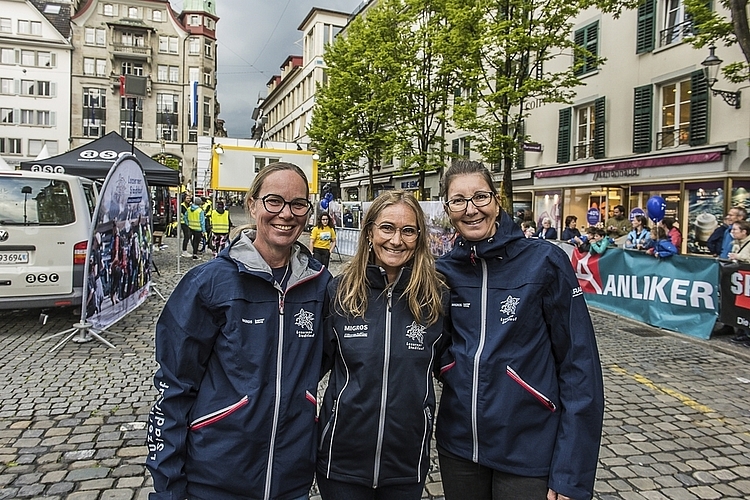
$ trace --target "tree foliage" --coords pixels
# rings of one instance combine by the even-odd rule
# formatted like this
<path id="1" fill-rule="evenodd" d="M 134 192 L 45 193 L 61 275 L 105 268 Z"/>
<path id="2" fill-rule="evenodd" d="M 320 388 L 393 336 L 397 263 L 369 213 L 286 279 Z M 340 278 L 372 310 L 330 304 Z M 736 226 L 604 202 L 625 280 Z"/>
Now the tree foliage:
<path id="1" fill-rule="evenodd" d="M 750 30 L 748 0 L 720 0 L 720 4 L 726 8 L 731 14 L 729 19 L 709 7 L 710 3 L 703 0 L 685 0 L 686 10 L 691 16 L 696 34 L 688 39 L 694 46 L 699 48 L 720 42 L 726 46 L 739 45 L 745 57 L 745 61 L 738 61 L 727 64 L 722 67 L 722 71 L 728 80 L 737 83 L 750 81 Z"/>

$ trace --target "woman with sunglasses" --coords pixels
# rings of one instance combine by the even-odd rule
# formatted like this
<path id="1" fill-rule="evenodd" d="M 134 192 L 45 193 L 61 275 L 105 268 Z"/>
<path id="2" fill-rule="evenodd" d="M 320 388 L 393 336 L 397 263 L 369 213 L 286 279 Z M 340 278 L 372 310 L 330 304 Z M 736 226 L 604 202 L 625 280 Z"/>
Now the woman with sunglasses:
<path id="1" fill-rule="evenodd" d="M 430 253 L 424 213 L 414 197 L 402 191 L 388 191 L 378 197 L 366 213 L 356 254 L 341 275 L 337 276 L 328 286 L 330 317 L 326 320 L 324 346 L 324 373 L 331 368 L 319 424 L 321 434 L 317 466 L 317 483 L 323 500 L 417 500 L 421 498 L 430 464 L 429 448 L 435 405 L 432 372 L 448 341 L 443 332 L 444 287 L 435 270 L 433 257 Z"/>
<path id="2" fill-rule="evenodd" d="M 450 326 L 452 345 L 449 350 L 454 365 L 442 373 L 443 385 L 436 436 L 445 500 L 579 500 L 592 498 L 604 409 L 602 373 L 593 329 L 582 291 L 567 255 L 557 246 L 526 237 L 501 208 L 491 174 L 481 163 L 464 160 L 455 163 L 445 172 L 443 190 L 447 214 L 460 235 L 452 251 L 438 260 L 436 269 L 443 274 L 450 289 Z"/>
<path id="3" fill-rule="evenodd" d="M 226 250 L 215 259 L 191 269 L 177 285 L 156 324 L 156 359 L 160 365 L 154 380 L 159 396 L 149 415 L 147 465 L 155 481 L 151 499 L 307 499 L 315 469 L 316 391 L 321 368 L 325 291 L 330 275 L 298 240 L 312 207 L 308 199 L 308 182 L 302 169 L 290 163 L 271 163 L 259 172 L 246 196 L 245 206 L 258 227 L 254 234 L 244 227 Z"/>

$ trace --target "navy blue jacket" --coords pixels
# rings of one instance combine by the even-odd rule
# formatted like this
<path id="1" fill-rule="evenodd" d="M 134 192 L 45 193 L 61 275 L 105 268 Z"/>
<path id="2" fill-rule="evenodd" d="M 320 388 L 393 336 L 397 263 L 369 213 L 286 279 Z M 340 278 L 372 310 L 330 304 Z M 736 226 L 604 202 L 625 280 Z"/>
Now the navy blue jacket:
<path id="1" fill-rule="evenodd" d="M 285 294 L 272 277 L 271 270 L 255 249 L 245 233 L 215 259 L 191 269 L 173 291 L 156 325 L 156 359 L 160 365 L 154 383 L 160 394 L 149 415 L 147 466 L 153 475 L 155 492 L 150 495 L 151 500 L 183 500 L 188 497 L 215 500 L 266 499 L 292 500 L 307 493 L 313 481 L 316 449 L 316 392 L 322 357 L 322 325 L 325 315 L 325 288 L 331 276 L 302 245 L 295 244 L 291 261 L 291 274 Z"/>
<path id="2" fill-rule="evenodd" d="M 459 238 L 453 250 L 437 261 L 437 270 L 444 274 L 451 291 L 451 352 L 456 365 L 442 374 L 444 384 L 437 424 L 437 445 L 455 455 L 496 470 L 522 476 L 548 477 L 549 489 L 578 500 L 591 498 L 597 465 L 604 406 L 602 373 L 593 329 L 585 300 L 568 257 L 558 246 L 533 239 L 526 239 L 507 214 L 502 213 L 496 234 L 484 241 L 472 242 Z"/>
<path id="3" fill-rule="evenodd" d="M 321 411 L 320 431 L 321 435 L 317 469 L 318 476 L 372 488 L 391 485 L 424 483 L 430 464 L 430 445 L 435 407 L 435 395 L 432 377 L 433 370 L 449 339 L 443 332 L 443 315 L 430 327 L 414 318 L 403 294 L 411 275 L 411 268 L 404 268 L 392 287 L 388 287 L 387 278 L 379 267 L 371 265 L 367 267 L 368 303 L 365 317 L 350 317 L 336 310 L 333 302 L 340 284 L 340 277 L 336 277 L 328 286 L 331 302 L 329 306 L 330 316 L 326 323 L 324 349 L 325 357 L 324 368 L 332 367 Z"/>

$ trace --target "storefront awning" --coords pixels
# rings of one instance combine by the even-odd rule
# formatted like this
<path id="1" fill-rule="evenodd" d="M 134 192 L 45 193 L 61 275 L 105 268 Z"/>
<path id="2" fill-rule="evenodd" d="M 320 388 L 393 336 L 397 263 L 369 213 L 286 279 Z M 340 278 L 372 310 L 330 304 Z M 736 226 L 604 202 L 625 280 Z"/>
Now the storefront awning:
<path id="1" fill-rule="evenodd" d="M 720 161 L 726 149 L 723 148 L 719 150 L 707 151 L 698 153 L 678 154 L 673 154 L 605 162 L 596 164 L 589 164 L 565 168 L 557 168 L 549 170 L 540 170 L 533 173 L 536 178 L 547 178 L 601 172 L 678 165 L 701 163 L 708 163 Z"/>

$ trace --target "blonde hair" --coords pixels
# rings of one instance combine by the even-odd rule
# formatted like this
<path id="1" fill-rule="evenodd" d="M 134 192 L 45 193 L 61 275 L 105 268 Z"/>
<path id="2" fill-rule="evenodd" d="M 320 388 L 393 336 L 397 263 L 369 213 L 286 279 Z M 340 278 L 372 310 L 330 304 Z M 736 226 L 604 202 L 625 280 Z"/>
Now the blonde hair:
<path id="1" fill-rule="evenodd" d="M 399 204 L 407 205 L 415 214 L 419 231 L 412 261 L 412 273 L 404 293 L 411 312 L 415 319 L 433 325 L 443 313 L 442 294 L 445 284 L 435 268 L 434 259 L 429 249 L 428 238 L 425 216 L 417 200 L 410 194 L 403 191 L 387 191 L 375 199 L 365 215 L 356 253 L 342 273 L 342 278 L 335 297 L 334 306 L 339 313 L 355 317 L 364 317 L 368 304 L 367 267 L 371 260 L 371 251 L 370 242 L 374 224 L 378 217 L 386 208 Z"/>
<path id="2" fill-rule="evenodd" d="M 243 205 L 246 213 L 249 217 L 251 204 L 258 199 L 264 182 L 271 174 L 282 171 L 291 171 L 297 173 L 304 181 L 306 188 L 306 198 L 309 198 L 309 184 L 306 175 L 302 169 L 295 164 L 284 162 L 273 162 L 264 167 L 260 171 L 255 177 L 250 187 L 245 196 Z M 245 230 L 253 230 L 257 229 L 256 224 L 249 223 L 247 224 L 233 228 L 230 234 L 230 239 L 233 239 Z"/>

